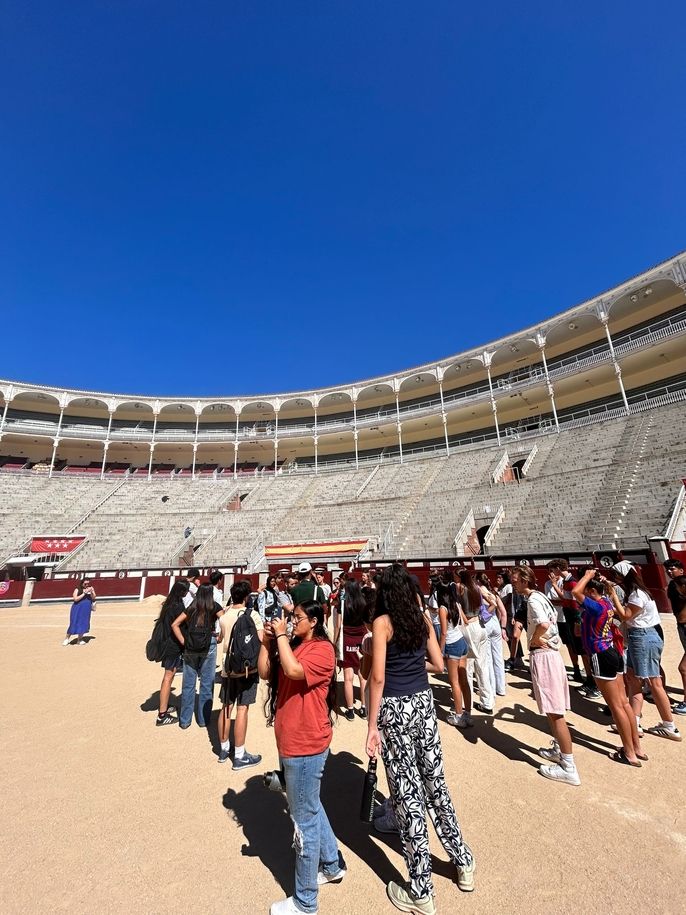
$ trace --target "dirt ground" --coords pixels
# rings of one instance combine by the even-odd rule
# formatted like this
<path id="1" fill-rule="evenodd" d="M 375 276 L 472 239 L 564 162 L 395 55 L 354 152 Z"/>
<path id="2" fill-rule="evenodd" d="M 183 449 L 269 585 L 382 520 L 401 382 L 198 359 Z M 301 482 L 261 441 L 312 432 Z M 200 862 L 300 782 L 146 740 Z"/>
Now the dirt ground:
<path id="1" fill-rule="evenodd" d="M 265 726 L 260 703 L 251 710 L 247 747 L 263 755 L 262 765 L 239 774 L 216 762 L 213 734 L 199 728 L 154 727 L 162 669 L 146 661 L 143 649 L 159 604 L 151 598 L 143 603 L 102 604 L 93 616 L 92 641 L 84 647 L 62 647 L 69 607 L 55 606 L 0 611 L 2 638 L 2 805 L 0 909 L 3 913 L 52 912 L 87 913 L 268 913 L 270 903 L 293 891 L 292 831 L 283 796 L 264 789 L 261 774 L 277 762 L 273 731 Z M 686 862 L 686 746 L 646 735 L 642 743 L 651 760 L 639 771 L 610 762 L 607 752 L 618 745 L 598 704 L 573 697 L 574 749 L 583 784 L 579 789 L 546 781 L 537 774 L 537 747 L 549 744 L 544 720 L 536 713 L 528 678 L 508 676 L 509 688 L 493 719 L 477 717 L 475 727 L 463 733 L 441 723 L 447 778 L 465 835 L 477 857 L 476 892 L 466 896 L 457 889 L 454 871 L 432 833 L 438 912 L 493 913 L 670 913 L 683 911 Z M 385 882 L 406 877 L 397 837 L 377 835 L 358 820 L 366 724 L 338 721 L 323 786 L 323 800 L 349 866 L 343 884 L 322 888 L 319 912 L 352 915 L 395 911 L 385 897 Z M 667 645 L 663 664 L 672 687 L 678 682 L 679 643 L 672 618 L 664 617 Z M 438 678 L 435 692 L 443 723 L 448 709 L 449 688 Z M 657 722 L 655 706 L 646 704 L 644 722 Z M 179 676 L 173 690 L 180 697 Z"/>

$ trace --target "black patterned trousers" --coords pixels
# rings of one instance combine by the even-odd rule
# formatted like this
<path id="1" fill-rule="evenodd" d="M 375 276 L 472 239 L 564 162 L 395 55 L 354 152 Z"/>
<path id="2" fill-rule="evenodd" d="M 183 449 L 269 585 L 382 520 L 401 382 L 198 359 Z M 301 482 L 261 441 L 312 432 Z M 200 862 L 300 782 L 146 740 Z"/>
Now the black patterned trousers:
<path id="1" fill-rule="evenodd" d="M 432 692 L 428 689 L 411 696 L 399 698 L 387 697 L 382 699 L 378 719 L 378 726 L 382 741 L 381 753 L 386 769 L 393 808 L 398 822 L 405 860 L 409 874 L 412 894 L 418 899 L 433 893 L 431 862 L 426 815 L 427 809 L 439 840 L 452 861 L 458 866 L 469 866 L 472 861 L 472 852 L 465 844 L 445 780 L 442 751 Z"/>

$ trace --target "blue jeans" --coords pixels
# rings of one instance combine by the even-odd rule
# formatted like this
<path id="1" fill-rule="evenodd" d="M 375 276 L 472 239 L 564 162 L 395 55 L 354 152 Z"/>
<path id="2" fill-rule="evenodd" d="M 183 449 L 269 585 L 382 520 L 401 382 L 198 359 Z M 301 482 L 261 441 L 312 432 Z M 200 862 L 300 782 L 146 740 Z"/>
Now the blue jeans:
<path id="1" fill-rule="evenodd" d="M 290 813 L 294 826 L 294 846 L 296 854 L 294 900 L 298 908 L 307 913 L 317 911 L 318 890 L 317 877 L 319 869 L 331 876 L 339 871 L 339 852 L 337 842 L 320 799 L 320 785 L 329 749 L 312 756 L 280 758 L 280 764 L 283 770 Z"/>
<path id="2" fill-rule="evenodd" d="M 213 639 L 210 648 L 206 656 L 190 654 L 184 654 L 181 706 L 179 718 L 179 725 L 183 728 L 190 726 L 192 721 L 196 695 L 196 682 L 199 675 L 200 681 L 199 698 L 196 719 L 199 727 L 207 727 L 210 721 L 212 709 L 216 661 L 217 642 Z"/>

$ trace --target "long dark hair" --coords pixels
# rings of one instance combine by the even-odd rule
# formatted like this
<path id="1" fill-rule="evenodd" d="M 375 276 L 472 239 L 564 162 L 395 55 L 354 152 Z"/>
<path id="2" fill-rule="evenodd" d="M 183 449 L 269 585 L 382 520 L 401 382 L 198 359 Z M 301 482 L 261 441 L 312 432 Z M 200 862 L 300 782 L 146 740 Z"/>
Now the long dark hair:
<path id="1" fill-rule="evenodd" d="M 642 591 L 648 598 L 652 600 L 650 593 L 646 587 L 639 572 L 636 568 L 631 568 L 626 575 L 623 576 L 623 587 L 625 591 L 627 601 L 632 591 L 637 590 Z"/>
<path id="2" fill-rule="evenodd" d="M 162 605 L 159 618 L 163 619 L 170 613 L 172 620 L 177 618 L 185 610 L 183 599 L 189 590 L 189 583 L 186 579 L 182 579 L 175 582 Z"/>
<path id="3" fill-rule="evenodd" d="M 212 585 L 205 584 L 199 586 L 192 602 L 187 611 L 189 625 L 194 627 L 198 626 L 203 627 L 207 626 L 209 617 L 214 613 L 215 604 Z"/>
<path id="4" fill-rule="evenodd" d="M 457 625 L 460 621 L 460 617 L 459 608 L 457 603 L 454 583 L 447 572 L 441 578 L 437 585 L 436 592 L 436 596 L 439 606 L 443 606 L 447 609 L 450 620 L 453 626 Z"/>
<path id="5" fill-rule="evenodd" d="M 427 637 L 426 620 L 417 602 L 417 589 L 415 583 L 402 565 L 394 563 L 384 570 L 379 584 L 375 617 L 388 614 L 393 628 L 393 641 L 400 652 L 414 652 L 425 644 Z"/>
<path id="6" fill-rule="evenodd" d="M 366 591 L 369 595 L 374 594 L 374 589 L 362 589 L 359 583 L 354 579 L 347 582 L 346 587 L 346 592 L 344 607 L 344 626 L 358 627 L 368 622 L 368 605 Z"/>
<path id="7" fill-rule="evenodd" d="M 469 612 L 475 615 L 483 600 L 483 597 L 472 576 L 471 572 L 466 569 L 460 569 L 457 574 L 467 595 L 469 604 Z"/>
<path id="8" fill-rule="evenodd" d="M 275 718 L 278 695 L 278 690 L 281 671 L 279 657 L 275 638 L 271 644 L 270 661 L 270 675 L 268 683 L 268 693 L 264 705 L 264 709 L 268 724 L 273 724 Z M 330 643 L 333 654 L 334 649 L 324 624 L 324 609 L 318 601 L 308 600 L 295 606 L 294 613 L 299 609 L 311 620 L 316 621 L 312 636 L 313 640 L 324 641 Z M 336 675 L 335 666 L 328 687 L 326 701 L 329 721 L 332 725 L 334 718 L 338 713 Z M 291 643 L 291 648 L 295 649 L 302 643 L 303 639 L 296 637 Z"/>

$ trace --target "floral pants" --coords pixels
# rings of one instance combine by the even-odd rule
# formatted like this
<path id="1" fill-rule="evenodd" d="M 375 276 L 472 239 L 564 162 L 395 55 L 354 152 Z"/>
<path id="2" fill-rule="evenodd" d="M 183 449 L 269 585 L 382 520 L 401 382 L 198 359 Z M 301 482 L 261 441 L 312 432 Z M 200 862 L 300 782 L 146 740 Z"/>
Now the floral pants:
<path id="1" fill-rule="evenodd" d="M 434 893 L 426 814 L 427 809 L 437 835 L 452 862 L 460 866 L 469 866 L 473 859 L 472 852 L 464 842 L 453 804 L 445 780 L 441 745 L 432 692 L 428 689 L 413 695 L 399 698 L 387 697 L 382 699 L 378 719 L 378 726 L 382 741 L 381 753 L 386 769 L 393 807 L 398 822 L 405 860 L 409 873 L 412 894 L 418 899 Z"/>

